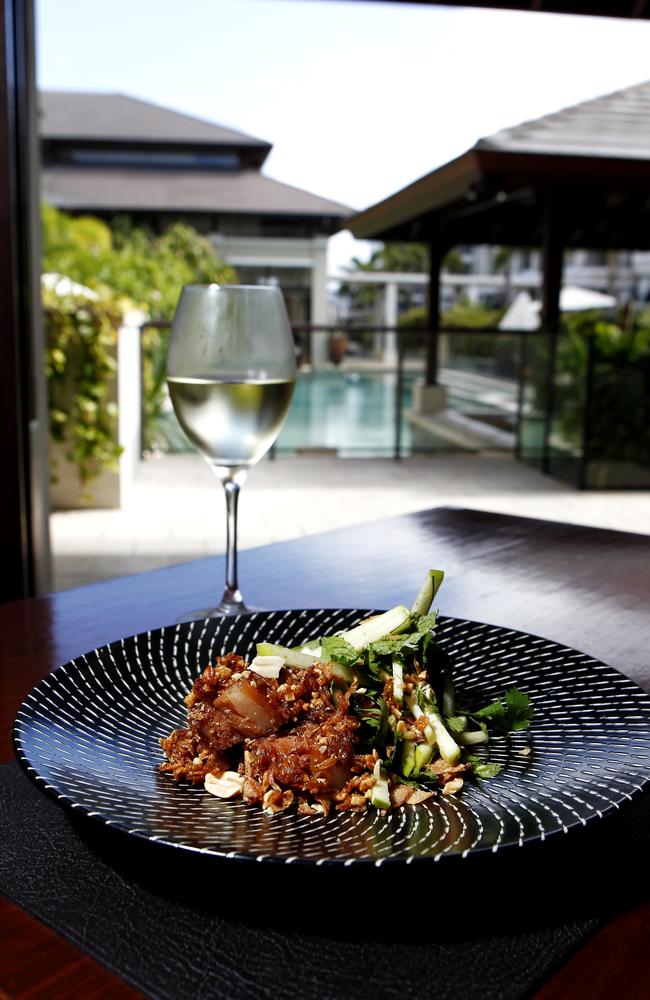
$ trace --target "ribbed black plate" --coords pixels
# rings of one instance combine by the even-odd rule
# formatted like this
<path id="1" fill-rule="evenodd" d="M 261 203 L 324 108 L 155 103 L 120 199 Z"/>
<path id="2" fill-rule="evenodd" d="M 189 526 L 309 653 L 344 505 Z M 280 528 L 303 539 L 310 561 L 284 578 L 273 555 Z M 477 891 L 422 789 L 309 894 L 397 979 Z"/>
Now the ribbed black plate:
<path id="1" fill-rule="evenodd" d="M 34 688 L 18 712 L 14 734 L 16 754 L 33 780 L 63 803 L 133 835 L 223 857 L 265 861 L 354 864 L 432 859 L 520 845 L 592 820 L 617 808 L 650 781 L 650 699 L 637 685 L 613 669 L 585 655 L 547 640 L 494 626 L 440 617 L 436 635 L 452 656 L 457 689 L 463 702 L 478 708 L 515 685 L 531 696 L 536 718 L 527 732 L 489 742 L 489 759 L 506 765 L 498 778 L 466 784 L 460 796 L 446 798 L 440 795 L 420 806 L 406 806 L 383 815 L 371 809 L 363 813 L 337 813 L 323 820 L 286 813 L 270 816 L 239 801 L 219 801 L 200 788 L 181 785 L 156 771 L 162 757 L 158 739 L 185 723 L 183 698 L 199 672 L 217 655 L 231 650 L 252 657 L 255 642 L 264 639 L 290 645 L 350 626 L 373 612 L 344 610 L 272 612 L 182 624 L 126 638 L 79 657 L 57 669 Z"/>

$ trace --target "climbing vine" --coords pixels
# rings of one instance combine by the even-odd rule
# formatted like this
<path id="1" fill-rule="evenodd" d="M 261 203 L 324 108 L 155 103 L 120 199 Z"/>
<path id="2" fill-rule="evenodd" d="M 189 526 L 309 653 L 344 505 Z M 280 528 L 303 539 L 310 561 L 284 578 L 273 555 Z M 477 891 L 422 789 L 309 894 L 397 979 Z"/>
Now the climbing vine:
<path id="1" fill-rule="evenodd" d="M 64 447 L 67 459 L 75 466 L 83 489 L 106 467 L 117 470 L 117 462 L 122 449 L 117 442 L 117 405 L 115 400 L 117 361 L 117 333 L 120 323 L 120 312 L 113 300 L 104 298 L 94 300 L 76 295 L 62 296 L 43 289 L 43 304 L 46 342 L 45 365 L 49 398 L 50 437 Z"/>

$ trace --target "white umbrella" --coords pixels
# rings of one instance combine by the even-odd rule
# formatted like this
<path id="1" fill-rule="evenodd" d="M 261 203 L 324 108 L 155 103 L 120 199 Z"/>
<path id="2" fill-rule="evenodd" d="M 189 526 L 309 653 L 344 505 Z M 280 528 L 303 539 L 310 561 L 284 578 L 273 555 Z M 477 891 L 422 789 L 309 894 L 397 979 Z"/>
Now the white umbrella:
<path id="1" fill-rule="evenodd" d="M 522 291 L 515 298 L 499 323 L 499 329 L 528 330 L 538 329 L 540 324 L 540 314 L 542 303 L 538 300 L 532 300 L 528 292 Z M 562 288 L 560 295 L 560 312 L 571 312 L 604 309 L 611 309 L 617 305 L 617 299 L 613 296 L 577 286 L 567 285 Z"/>
<path id="2" fill-rule="evenodd" d="M 602 293 L 594 290 L 572 285 L 567 285 L 562 288 L 560 296 L 560 308 L 563 312 L 592 310 L 599 309 L 609 309 L 617 306 L 617 299 L 613 296 Z M 537 308 L 541 308 L 540 302 Z"/>
<path id="3" fill-rule="evenodd" d="M 506 330 L 534 330 L 538 328 L 540 323 L 539 316 L 538 303 L 534 302 L 527 291 L 521 291 L 515 297 L 499 323 L 499 329 Z"/>

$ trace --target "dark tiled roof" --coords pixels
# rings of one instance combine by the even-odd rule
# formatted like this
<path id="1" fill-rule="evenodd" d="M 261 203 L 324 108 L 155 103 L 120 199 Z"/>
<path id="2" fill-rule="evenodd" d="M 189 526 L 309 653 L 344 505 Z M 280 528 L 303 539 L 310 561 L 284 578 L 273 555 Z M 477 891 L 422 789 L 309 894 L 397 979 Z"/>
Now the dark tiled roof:
<path id="1" fill-rule="evenodd" d="M 171 143 L 182 143 L 251 146 L 269 149 L 269 143 L 241 132 L 124 95 L 101 93 L 44 91 L 39 94 L 40 119 L 39 126 L 40 136 L 45 139 L 66 139 Z"/>
<path id="2" fill-rule="evenodd" d="M 85 168 L 45 168 L 42 175 L 43 198 L 61 209 L 95 211 L 184 212 L 324 216 L 344 219 L 353 212 L 349 207 L 267 177 L 254 170 L 237 172 L 170 170 L 86 169 Z"/>
<path id="3" fill-rule="evenodd" d="M 562 110 L 499 132 L 479 141 L 476 148 L 514 153 L 533 153 L 558 155 L 590 156 L 629 159 L 650 159 L 650 80 L 623 90 L 575 105 Z"/>

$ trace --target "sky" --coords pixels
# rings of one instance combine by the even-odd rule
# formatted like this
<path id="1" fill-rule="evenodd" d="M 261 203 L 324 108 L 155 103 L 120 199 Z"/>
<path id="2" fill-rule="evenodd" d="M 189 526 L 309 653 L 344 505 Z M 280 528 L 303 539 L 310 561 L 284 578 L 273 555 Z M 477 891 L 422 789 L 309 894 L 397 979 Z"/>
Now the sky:
<path id="1" fill-rule="evenodd" d="M 650 22 L 404 4 L 303 0 L 110 0 L 37 0 L 37 79 L 41 88 L 124 93 L 247 132 L 274 143 L 264 173 L 360 210 L 378 201 L 471 147 L 480 137 L 567 106 L 650 78 Z M 366 259 L 371 248 L 342 233 L 330 241 L 330 268 L 333 272 L 354 254 Z"/>

